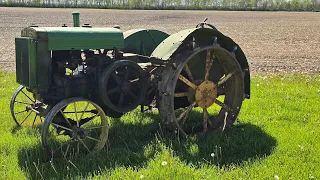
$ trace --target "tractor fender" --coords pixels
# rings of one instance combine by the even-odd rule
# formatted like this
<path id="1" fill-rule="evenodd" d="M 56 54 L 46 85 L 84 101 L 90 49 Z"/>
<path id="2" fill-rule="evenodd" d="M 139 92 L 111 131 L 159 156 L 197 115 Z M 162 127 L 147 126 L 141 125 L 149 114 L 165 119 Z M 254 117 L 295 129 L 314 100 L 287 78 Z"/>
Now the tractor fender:
<path id="1" fill-rule="evenodd" d="M 169 36 L 167 33 L 158 30 L 148 29 L 133 29 L 124 32 L 124 50 L 123 48 L 124 53 L 130 53 L 137 54 L 145 56 L 150 56 L 151 54 L 158 45 L 165 39 Z M 132 60 L 136 62 L 146 62 L 149 60 L 148 59 L 140 57 L 134 57 L 128 60 Z"/>
<path id="2" fill-rule="evenodd" d="M 205 28 L 199 27 L 201 28 L 195 28 L 183 30 L 171 35 L 159 44 L 153 52 L 152 51 L 151 57 L 164 61 L 174 61 L 173 57 L 181 52 L 187 48 L 194 48 L 206 46 L 211 45 L 216 41 L 223 48 L 234 54 L 243 72 L 244 76 L 244 89 L 245 97 L 249 99 L 250 97 L 250 72 L 248 62 L 246 57 L 240 46 L 236 43 L 230 38 L 224 35 L 219 31 L 215 29 L 209 28 Z"/>

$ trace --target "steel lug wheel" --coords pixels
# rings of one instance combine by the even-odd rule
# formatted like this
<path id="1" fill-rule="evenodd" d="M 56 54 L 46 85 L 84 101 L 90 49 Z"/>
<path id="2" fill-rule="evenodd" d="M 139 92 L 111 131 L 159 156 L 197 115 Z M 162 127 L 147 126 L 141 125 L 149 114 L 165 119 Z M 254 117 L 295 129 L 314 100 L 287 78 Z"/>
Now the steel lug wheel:
<path id="1" fill-rule="evenodd" d="M 106 116 L 103 110 L 96 104 L 84 98 L 71 98 L 62 101 L 53 107 L 49 112 L 42 127 L 41 135 L 42 137 L 42 145 L 49 154 L 53 156 L 69 156 L 75 154 L 86 154 L 101 150 L 105 145 L 108 138 L 109 124 Z"/>
<path id="2" fill-rule="evenodd" d="M 42 112 L 46 109 L 46 105 L 39 101 L 35 99 L 32 93 L 28 91 L 25 86 L 20 85 L 17 89 L 13 95 L 10 104 L 10 108 L 11 114 L 13 119 L 17 125 L 18 126 L 34 126 L 40 123 L 42 123 L 43 119 L 42 116 Z"/>
<path id="3" fill-rule="evenodd" d="M 242 104 L 244 91 L 243 86 L 244 82 L 241 69 L 234 55 L 225 49 L 216 45 L 192 50 L 186 50 L 172 58 L 176 61 L 176 68 L 166 67 L 162 74 L 163 79 L 159 84 L 160 99 L 159 104 L 159 111 L 164 123 L 172 129 L 178 129 L 184 135 L 201 131 L 205 132 L 209 130 L 224 129 L 234 123 L 239 113 Z"/>

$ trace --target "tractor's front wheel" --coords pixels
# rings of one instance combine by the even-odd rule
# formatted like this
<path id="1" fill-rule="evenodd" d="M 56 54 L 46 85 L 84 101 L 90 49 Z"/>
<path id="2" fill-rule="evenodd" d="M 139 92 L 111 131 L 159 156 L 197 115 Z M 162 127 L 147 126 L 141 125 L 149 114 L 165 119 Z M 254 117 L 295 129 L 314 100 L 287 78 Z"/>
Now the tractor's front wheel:
<path id="1" fill-rule="evenodd" d="M 71 98 L 62 101 L 53 107 L 47 115 L 43 124 L 41 133 L 42 139 L 42 144 L 45 150 L 52 156 L 69 156 L 75 154 L 86 154 L 103 149 L 106 143 L 108 138 L 109 124 L 106 116 L 103 110 L 96 104 L 84 98 Z"/>
<path id="2" fill-rule="evenodd" d="M 10 110 L 12 117 L 15 122 L 17 126 L 33 126 L 38 124 L 42 122 L 42 112 L 46 109 L 46 105 L 39 101 L 35 99 L 32 93 L 27 90 L 24 86 L 20 85 L 15 92 L 12 97 L 10 103 Z"/>

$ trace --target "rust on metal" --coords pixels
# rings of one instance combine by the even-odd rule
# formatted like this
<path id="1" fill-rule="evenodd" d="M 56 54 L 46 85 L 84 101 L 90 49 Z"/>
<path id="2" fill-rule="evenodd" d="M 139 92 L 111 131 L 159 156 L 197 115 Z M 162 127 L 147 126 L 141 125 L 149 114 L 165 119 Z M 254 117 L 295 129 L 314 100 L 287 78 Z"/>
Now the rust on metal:
<path id="1" fill-rule="evenodd" d="M 176 93 L 175 92 L 174 97 L 184 97 L 188 95 L 188 92 L 183 92 L 181 93 Z"/>
<path id="2" fill-rule="evenodd" d="M 229 79 L 230 79 L 235 72 L 236 71 L 232 71 L 232 72 L 222 77 L 217 84 L 218 84 L 218 86 L 222 85 L 224 83 Z"/>
<path id="3" fill-rule="evenodd" d="M 178 123 L 179 122 L 183 119 L 186 119 L 189 113 L 196 104 L 196 102 L 194 102 L 186 108 L 179 116 L 177 119 Z"/>
<path id="4" fill-rule="evenodd" d="M 196 91 L 195 98 L 196 101 L 199 107 L 200 106 L 202 108 L 207 108 L 211 106 L 214 103 L 217 96 L 217 90 L 216 86 L 213 82 L 209 81 L 205 81 L 199 85 Z"/>
<path id="5" fill-rule="evenodd" d="M 193 77 L 190 69 L 187 63 L 184 68 L 184 69 L 188 76 L 191 82 L 194 82 L 194 78 Z"/>
<path id="6" fill-rule="evenodd" d="M 189 86 L 194 89 L 197 89 L 197 86 L 191 82 L 186 78 L 180 74 L 179 77 L 180 80 Z"/>
<path id="7" fill-rule="evenodd" d="M 216 104 L 227 110 L 227 111 L 234 112 L 234 110 L 227 105 L 223 103 L 217 99 L 215 101 Z"/>
<path id="8" fill-rule="evenodd" d="M 211 67 L 213 63 L 213 59 L 214 59 L 211 55 L 211 51 L 209 48 L 207 51 L 206 61 L 205 76 L 205 80 L 208 80 L 209 76 L 209 74 Z"/>
<path id="9" fill-rule="evenodd" d="M 208 112 L 206 108 L 203 108 L 203 132 L 206 132 L 208 128 L 208 122 L 209 116 Z"/>

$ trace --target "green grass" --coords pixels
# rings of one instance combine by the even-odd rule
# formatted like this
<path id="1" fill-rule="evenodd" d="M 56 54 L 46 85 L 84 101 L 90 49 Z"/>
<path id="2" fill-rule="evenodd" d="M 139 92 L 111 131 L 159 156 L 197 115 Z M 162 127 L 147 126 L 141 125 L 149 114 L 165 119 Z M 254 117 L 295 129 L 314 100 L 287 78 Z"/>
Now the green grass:
<path id="1" fill-rule="evenodd" d="M 137 109 L 118 120 L 112 119 L 110 132 L 109 143 L 104 151 L 86 156 L 75 156 L 70 159 L 58 158 L 51 159 L 42 149 L 40 138 L 40 127 L 16 129 L 9 110 L 10 99 L 17 86 L 14 75 L 10 73 L 0 72 L 0 165 L 0 179 L 61 179 L 66 178 L 79 179 L 83 178 L 96 179 L 201 179 L 274 179 L 278 177 L 282 179 L 320 179 L 320 116 L 319 112 L 320 98 L 320 75 L 255 75 L 252 80 L 252 99 L 244 101 L 239 120 L 232 128 L 222 132 L 195 135 L 185 139 L 179 138 L 176 134 L 167 132 L 159 126 L 160 119 L 156 113 L 141 114 Z"/>

